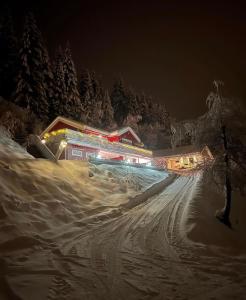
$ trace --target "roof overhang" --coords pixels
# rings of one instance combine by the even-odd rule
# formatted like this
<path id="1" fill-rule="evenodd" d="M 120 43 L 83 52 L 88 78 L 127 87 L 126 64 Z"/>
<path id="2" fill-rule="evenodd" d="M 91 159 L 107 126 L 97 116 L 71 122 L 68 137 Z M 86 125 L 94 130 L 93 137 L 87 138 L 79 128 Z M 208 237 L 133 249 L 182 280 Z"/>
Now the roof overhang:
<path id="1" fill-rule="evenodd" d="M 57 117 L 56 117 L 46 129 L 40 134 L 40 138 L 43 138 L 45 134 L 50 132 L 55 125 L 60 122 L 61 122 L 68 125 L 73 127 L 79 130 L 88 130 L 94 132 L 95 132 L 101 135 L 110 137 L 117 136 L 121 135 L 129 131 L 134 137 L 137 141 L 139 143 L 141 143 L 141 141 L 137 134 L 135 133 L 131 127 L 125 127 L 121 129 L 110 132 L 92 127 L 89 126 L 79 122 L 68 119 L 64 117 L 59 116 Z"/>
<path id="2" fill-rule="evenodd" d="M 162 151 L 158 151 L 155 153 L 154 154 L 154 158 L 166 158 L 166 159 L 170 158 L 186 156 L 193 155 L 203 155 L 204 152 L 206 152 L 208 156 L 212 159 L 213 159 L 213 156 L 208 146 L 207 145 L 200 147 L 191 147 L 188 150 L 186 146 L 182 147 L 178 147 L 174 149 L 166 149 Z"/>
<path id="3" fill-rule="evenodd" d="M 130 133 L 131 131 L 131 133 L 140 144 L 141 142 L 141 141 L 139 137 L 137 135 L 133 130 L 131 127 L 124 127 L 124 128 L 117 130 L 114 131 L 109 134 L 109 136 L 116 136 L 121 135 L 129 131 Z"/>
<path id="4" fill-rule="evenodd" d="M 84 129 L 84 125 L 78 122 L 73 121 L 63 117 L 58 116 L 58 117 L 55 118 L 50 124 L 40 135 L 41 138 L 43 138 L 46 133 L 50 132 L 55 125 L 60 122 L 82 130 Z"/>
<path id="5" fill-rule="evenodd" d="M 181 153 L 175 154 L 171 155 L 173 154 L 168 155 L 156 156 L 153 158 L 164 158 L 169 159 L 177 157 L 181 157 L 193 155 L 198 155 L 200 154 L 201 156 L 201 152 L 190 152 L 188 153 Z"/>
<path id="6" fill-rule="evenodd" d="M 64 117 L 58 116 L 58 117 L 54 119 L 52 123 L 41 133 L 40 137 L 43 138 L 44 135 L 52 130 L 52 129 L 57 123 L 61 122 L 65 124 L 69 125 L 76 128 L 76 129 L 83 130 L 87 129 L 88 130 L 92 131 L 97 132 L 100 134 L 105 135 L 109 135 L 109 132 L 95 128 L 91 127 L 79 122 L 68 119 Z"/>

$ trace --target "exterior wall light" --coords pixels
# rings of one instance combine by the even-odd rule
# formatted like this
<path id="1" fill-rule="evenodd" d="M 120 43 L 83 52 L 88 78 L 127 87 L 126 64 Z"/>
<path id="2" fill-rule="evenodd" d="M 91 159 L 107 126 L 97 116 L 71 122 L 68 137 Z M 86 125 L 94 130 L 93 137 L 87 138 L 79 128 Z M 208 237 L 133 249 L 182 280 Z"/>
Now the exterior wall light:
<path id="1" fill-rule="evenodd" d="M 62 140 L 60 144 L 61 147 L 65 148 L 67 146 L 67 142 L 64 140 Z"/>
<path id="2" fill-rule="evenodd" d="M 45 144 L 46 142 L 45 138 L 44 140 L 43 138 L 41 141 L 42 144 Z"/>

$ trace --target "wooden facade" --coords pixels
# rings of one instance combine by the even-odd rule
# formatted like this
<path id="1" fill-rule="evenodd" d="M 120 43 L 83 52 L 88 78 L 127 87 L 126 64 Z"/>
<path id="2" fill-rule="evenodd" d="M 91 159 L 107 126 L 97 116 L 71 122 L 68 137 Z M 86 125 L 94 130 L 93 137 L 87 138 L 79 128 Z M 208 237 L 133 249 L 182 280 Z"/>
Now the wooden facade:
<path id="1" fill-rule="evenodd" d="M 144 149 L 140 139 L 134 131 L 129 127 L 127 127 L 111 132 L 95 128 L 61 117 L 57 117 L 42 133 L 40 137 L 54 154 L 59 153 L 59 159 L 74 160 L 86 160 L 93 158 L 125 161 L 130 163 L 145 164 L 149 163 L 152 158 L 152 151 Z M 61 145 L 66 145 L 62 150 Z"/>

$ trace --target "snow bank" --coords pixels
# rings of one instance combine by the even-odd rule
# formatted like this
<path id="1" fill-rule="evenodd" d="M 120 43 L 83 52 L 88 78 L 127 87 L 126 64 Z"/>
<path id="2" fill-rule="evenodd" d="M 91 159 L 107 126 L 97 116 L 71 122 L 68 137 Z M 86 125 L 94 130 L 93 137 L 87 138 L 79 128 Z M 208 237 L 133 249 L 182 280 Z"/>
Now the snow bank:
<path id="1" fill-rule="evenodd" d="M 221 209 L 224 205 L 224 195 L 218 192 L 215 185 L 212 185 L 210 175 L 205 173 L 202 181 L 201 182 L 199 193 L 193 198 L 190 208 L 188 223 L 188 237 L 202 246 L 206 245 L 208 248 L 213 249 L 219 248 L 219 251 L 226 252 L 232 252 L 235 254 L 246 253 L 246 234 L 245 236 L 246 220 L 245 216 L 246 210 L 246 204 L 245 199 L 236 192 L 233 193 L 231 216 L 232 229 L 230 229 L 216 219 L 215 215 L 216 211 Z"/>
<path id="2" fill-rule="evenodd" d="M 1 131 L 0 136 L 0 188 L 1 192 L 0 203 L 0 266 L 3 278 L 3 289 L 0 289 L 0 299 L 12 299 L 17 295 L 24 299 L 33 299 L 35 293 L 35 299 L 47 299 L 43 290 L 37 296 L 35 290 L 35 281 L 39 288 L 47 283 L 39 279 L 42 273 L 62 272 L 62 268 L 53 265 L 57 263 L 53 259 L 56 252 L 62 253 L 67 245 L 83 232 L 106 219 L 114 219 L 120 212 L 120 207 L 133 197 L 167 176 L 165 172 L 146 170 L 130 167 L 107 166 L 107 165 L 96 166 L 80 161 L 61 161 L 57 164 L 43 159 L 34 159 L 20 146 L 11 140 L 6 131 Z M 18 267 L 23 264 L 30 270 L 26 273 L 24 268 L 19 274 Z"/>
<path id="3" fill-rule="evenodd" d="M 56 238 L 63 236 L 70 235 L 78 230 L 83 224 L 84 219 L 88 222 L 93 222 L 93 219 L 88 220 L 88 216 L 93 216 L 100 212 L 114 208 L 122 203 L 127 202 L 128 196 L 134 194 L 133 190 L 122 189 L 121 185 L 107 181 L 99 176 L 89 177 L 89 165 L 85 162 L 76 162 L 65 161 L 57 164 L 41 159 L 39 160 L 24 160 L 8 163 L 2 162 L 0 166 L 0 176 L 1 180 L 0 184 L 1 194 L 0 213 L 1 217 L 0 222 L 0 237 L 1 235 L 0 252 L 21 250 L 25 244 L 25 248 L 30 248 L 34 245 L 43 244 L 43 239 L 47 239 L 51 242 Z"/>
<path id="4" fill-rule="evenodd" d="M 115 166 L 107 170 L 107 166 L 101 166 L 99 168 L 82 161 L 62 161 L 57 164 L 41 159 L 34 160 L 24 160 L 8 162 L 1 161 L 0 166 L 0 176 L 1 180 L 0 184 L 1 194 L 0 217 L 2 221 L 0 229 L 1 239 L 0 249 L 10 250 L 11 246 L 14 242 L 10 242 L 11 238 L 23 236 L 23 238 L 32 237 L 36 235 L 43 238 L 52 238 L 68 230 L 69 232 L 76 231 L 83 222 L 93 222 L 99 213 L 111 214 L 114 209 L 127 202 L 132 197 L 139 193 L 139 189 L 143 190 L 148 187 L 158 179 L 165 178 L 166 173 L 159 174 L 159 172 L 152 171 L 152 176 L 141 176 L 138 168 L 132 168 L 131 176 L 135 179 L 128 184 L 128 175 L 126 170 L 122 167 L 120 171 Z M 140 178 L 138 183 L 136 178 Z"/>
<path id="5" fill-rule="evenodd" d="M 18 159 L 32 159 L 33 157 L 22 147 L 17 143 L 12 140 L 10 135 L 6 130 L 4 127 L 0 126 L 0 158 L 1 160 Z"/>

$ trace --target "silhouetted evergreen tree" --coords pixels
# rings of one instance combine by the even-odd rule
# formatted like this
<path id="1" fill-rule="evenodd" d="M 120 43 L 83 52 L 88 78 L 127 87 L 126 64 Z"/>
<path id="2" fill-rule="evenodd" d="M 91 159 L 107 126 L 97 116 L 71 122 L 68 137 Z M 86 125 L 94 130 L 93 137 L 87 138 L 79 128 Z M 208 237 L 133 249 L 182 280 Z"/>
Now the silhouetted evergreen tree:
<path id="1" fill-rule="evenodd" d="M 129 113 L 129 98 L 127 92 L 127 90 L 121 78 L 120 80 L 118 80 L 114 83 L 113 88 L 111 95 L 111 101 L 114 111 L 114 118 L 118 125 L 121 126 L 126 119 Z"/>
<path id="2" fill-rule="evenodd" d="M 47 48 L 46 49 L 45 44 L 42 49 L 43 51 L 42 55 L 43 59 L 43 68 L 42 66 L 43 71 L 43 75 L 44 79 L 43 80 L 46 96 L 48 102 L 48 106 L 50 107 L 50 103 L 53 101 L 54 97 L 54 76 L 50 60 Z"/>
<path id="3" fill-rule="evenodd" d="M 22 45 L 20 51 L 20 69 L 17 88 L 15 96 L 15 102 L 19 105 L 27 108 L 34 112 L 40 118 L 48 118 L 48 105 L 49 97 L 51 97 L 50 85 L 47 81 L 52 78 L 51 70 L 50 69 L 48 55 L 44 42 L 33 15 L 30 12 L 25 19 L 24 29 L 22 41 Z"/>
<path id="4" fill-rule="evenodd" d="M 18 56 L 18 46 L 17 39 L 14 32 L 12 17 L 8 9 L 5 9 L 0 17 L 0 95 L 7 99 L 9 99 L 14 92 L 16 87 L 16 79 L 18 72 L 18 65 L 19 61 Z"/>
<path id="5" fill-rule="evenodd" d="M 100 80 L 96 76 L 95 72 L 91 72 L 88 70 L 84 70 L 81 72 L 79 88 L 81 103 L 82 104 L 83 118 L 82 116 L 83 121 L 90 125 L 99 126 L 101 125 L 102 112 L 103 94 L 103 88 Z"/>
<path id="6" fill-rule="evenodd" d="M 102 101 L 104 95 L 103 90 L 102 84 L 101 80 L 98 79 L 95 72 L 93 71 L 91 74 L 91 87 L 92 85 L 91 94 L 91 98 L 98 102 L 98 101 Z"/>
<path id="7" fill-rule="evenodd" d="M 137 108 L 137 112 L 141 117 L 142 120 L 142 108 L 141 95 L 137 94 L 136 93 L 136 98 Z"/>
<path id="8" fill-rule="evenodd" d="M 166 109 L 164 104 L 160 104 L 153 101 L 152 97 L 146 97 L 143 93 L 139 98 L 139 109 L 141 113 L 142 118 L 140 122 L 140 124 L 158 125 L 164 129 L 168 129 L 170 126 L 170 121 L 169 114 Z"/>
<path id="9" fill-rule="evenodd" d="M 68 43 L 65 52 L 63 65 L 64 75 L 64 79 L 66 95 L 66 102 L 65 106 L 63 106 L 64 115 L 76 119 L 80 119 L 81 111 L 81 104 L 78 90 L 77 75 L 73 60 L 72 58 L 71 51 L 69 44 Z"/>
<path id="10" fill-rule="evenodd" d="M 85 69 L 81 71 L 80 77 L 79 88 L 79 92 L 81 99 L 85 98 L 88 93 L 89 98 L 91 96 L 93 92 L 92 91 L 92 84 L 91 75 L 89 71 L 90 70 Z"/>
<path id="11" fill-rule="evenodd" d="M 162 105 L 161 113 L 161 117 L 160 124 L 164 124 L 163 125 L 166 130 L 166 133 L 171 134 L 171 124 L 170 115 L 168 111 L 167 110 L 165 105 Z"/>
<path id="12" fill-rule="evenodd" d="M 142 119 L 141 121 L 142 123 L 146 115 L 146 110 L 147 104 L 146 95 L 143 93 L 142 92 L 139 96 L 138 94 L 138 98 L 137 96 L 139 110 L 142 117 Z"/>
<path id="13" fill-rule="evenodd" d="M 107 129 L 111 129 L 110 128 L 114 122 L 114 113 L 113 108 L 111 104 L 111 99 L 110 99 L 108 91 L 106 91 L 104 95 L 104 99 L 102 103 L 102 118 L 101 123 L 103 128 Z"/>
<path id="14" fill-rule="evenodd" d="M 126 96 L 127 94 L 128 101 L 127 99 L 128 105 L 128 114 L 133 115 L 131 116 L 140 115 L 140 111 L 137 99 L 136 93 L 130 88 L 128 88 L 127 92 Z"/>
<path id="15" fill-rule="evenodd" d="M 93 89 L 91 75 L 89 71 L 90 70 L 82 70 L 80 78 L 79 86 L 79 90 L 80 98 L 82 109 L 82 119 L 84 122 L 91 123 L 93 117 L 92 113 L 94 105 L 93 93 L 94 95 Z"/>
<path id="16" fill-rule="evenodd" d="M 91 111 L 91 114 L 92 118 L 90 124 L 97 127 L 101 127 L 102 126 L 101 121 L 103 113 L 102 110 L 102 101 L 96 101 Z"/>
<path id="17" fill-rule="evenodd" d="M 151 101 L 152 99 L 148 97 L 144 94 L 143 93 L 140 97 L 141 101 L 140 106 L 140 108 L 142 119 L 140 123 L 143 124 L 150 124 L 151 122 L 151 113 L 150 115 L 151 109 Z"/>
<path id="18" fill-rule="evenodd" d="M 91 98 L 92 107 L 91 108 L 91 124 L 95 126 L 101 126 L 102 112 L 102 104 L 104 100 L 104 94 L 101 80 L 99 80 L 94 71 L 91 74 L 92 91 Z"/>
<path id="19" fill-rule="evenodd" d="M 55 55 L 55 57 L 53 67 L 54 81 L 53 79 L 54 91 L 54 96 L 52 100 L 51 98 L 50 105 L 50 118 L 51 120 L 58 116 L 63 116 L 64 114 L 64 107 L 66 107 L 66 91 L 64 77 L 64 71 L 63 64 L 64 60 L 62 48 L 60 47 L 59 47 Z"/>

